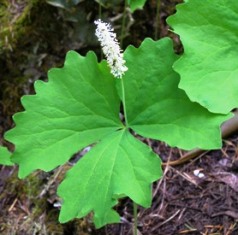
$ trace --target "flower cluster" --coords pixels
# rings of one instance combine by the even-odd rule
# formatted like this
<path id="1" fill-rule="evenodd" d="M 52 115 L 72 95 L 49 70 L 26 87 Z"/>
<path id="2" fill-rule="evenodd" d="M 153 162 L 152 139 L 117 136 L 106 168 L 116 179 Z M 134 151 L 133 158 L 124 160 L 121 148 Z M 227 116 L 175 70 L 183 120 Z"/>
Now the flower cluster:
<path id="1" fill-rule="evenodd" d="M 108 64 L 111 69 L 111 73 L 117 78 L 121 78 L 128 69 L 125 65 L 125 61 L 123 58 L 123 54 L 119 46 L 119 44 L 116 38 L 116 35 L 110 25 L 110 24 L 102 22 L 101 20 L 94 21 L 97 26 L 96 33 L 95 33 L 102 47 L 102 50 L 105 55 L 107 59 Z"/>

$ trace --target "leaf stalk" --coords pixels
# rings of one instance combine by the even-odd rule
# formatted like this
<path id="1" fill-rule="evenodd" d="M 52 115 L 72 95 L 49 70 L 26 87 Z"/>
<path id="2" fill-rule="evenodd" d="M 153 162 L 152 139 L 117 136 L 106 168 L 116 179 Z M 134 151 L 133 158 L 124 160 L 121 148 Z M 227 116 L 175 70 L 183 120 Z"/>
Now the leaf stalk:
<path id="1" fill-rule="evenodd" d="M 125 121 L 125 125 L 127 128 L 128 124 L 127 113 L 126 109 L 125 96 L 125 89 L 123 77 L 121 79 L 122 96 L 122 99 L 123 109 Z"/>

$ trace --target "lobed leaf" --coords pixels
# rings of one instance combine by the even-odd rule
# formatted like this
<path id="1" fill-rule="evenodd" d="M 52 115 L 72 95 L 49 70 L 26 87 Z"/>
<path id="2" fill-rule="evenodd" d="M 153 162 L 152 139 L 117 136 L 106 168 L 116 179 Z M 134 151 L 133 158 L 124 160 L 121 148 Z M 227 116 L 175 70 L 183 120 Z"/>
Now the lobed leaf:
<path id="1" fill-rule="evenodd" d="M 17 126 L 6 133 L 6 138 L 17 146 L 12 157 L 13 162 L 19 164 L 19 176 L 24 177 L 36 169 L 41 169 L 45 171 L 49 171 L 58 166 L 65 163 L 72 155 L 81 149 L 101 139 L 106 135 L 122 127 L 118 114 L 119 112 L 120 101 L 115 90 L 115 80 L 110 74 L 105 61 L 98 65 L 95 53 L 88 53 L 86 57 L 81 56 L 75 52 L 71 51 L 67 55 L 65 64 L 63 68 L 50 70 L 48 75 L 49 77 L 49 82 L 37 81 L 35 84 L 36 95 L 24 96 L 21 101 L 26 111 L 14 115 L 14 120 Z"/>
<path id="2" fill-rule="evenodd" d="M 138 9 L 142 9 L 146 1 L 147 0 L 127 0 L 128 3 L 132 12 L 133 12 Z"/>
<path id="3" fill-rule="evenodd" d="M 238 44 L 238 1 L 232 0 L 206 0 L 202 1 L 198 0 L 191 0 L 183 4 L 178 5 L 176 14 L 169 17 L 167 21 L 180 37 L 184 47 L 184 53 L 179 60 L 175 62 L 174 69 L 180 74 L 181 78 L 179 85 L 180 88 L 184 89 L 191 100 L 198 102 L 212 112 L 225 114 L 229 112 L 234 108 L 238 107 L 238 94 L 237 90 L 238 84 L 238 62 L 237 58 Z"/>
<path id="4" fill-rule="evenodd" d="M 95 55 L 90 52 L 85 58 L 74 52 L 68 52 L 64 67 L 60 69 L 54 69 L 49 72 L 49 82 L 38 81 L 35 85 L 36 94 L 31 96 L 24 96 L 22 101 L 25 111 L 14 115 L 16 127 L 6 133 L 6 138 L 15 144 L 16 148 L 12 158 L 20 167 L 19 174 L 22 178 L 37 168 L 48 171 L 66 162 L 74 153 L 91 144 L 96 144 L 68 173 L 65 179 L 58 188 L 58 194 L 63 200 L 60 216 L 60 222 L 66 222 L 76 217 L 80 218 L 91 212 L 94 212 L 94 221 L 97 227 L 119 221 L 119 215 L 112 209 L 117 203 L 119 198 L 127 196 L 141 206 L 149 207 L 151 202 L 151 183 L 158 179 L 162 174 L 160 160 L 150 148 L 132 136 L 129 132 L 129 128 L 146 137 L 163 140 L 170 144 L 185 148 L 191 148 L 198 147 L 206 149 L 219 147 L 221 143 L 219 126 L 231 115 L 212 114 L 197 103 L 192 103 L 183 91 L 178 88 L 179 78 L 178 74 L 172 70 L 172 65 L 177 58 L 173 51 L 171 39 L 166 38 L 156 42 L 147 38 L 142 44 L 140 48 L 129 47 L 125 53 L 128 69 L 122 80 L 113 78 L 105 62 L 98 63 Z M 119 118 L 121 89 L 121 82 L 124 82 L 125 101 L 124 105 L 128 116 L 124 127 Z"/>
<path id="5" fill-rule="evenodd" d="M 128 125 L 132 129 L 139 134 L 146 137 L 164 141 L 170 145 L 179 147 L 185 149 L 190 149 L 198 147 L 204 149 L 213 149 L 221 147 L 221 141 L 220 126 L 223 122 L 231 117 L 231 115 L 223 115 L 210 113 L 209 111 L 198 104 L 191 102 L 183 90 L 178 89 L 179 75 L 171 67 L 178 57 L 174 54 L 172 42 L 168 37 L 158 41 L 154 41 L 150 39 L 146 39 L 138 49 L 131 46 L 125 51 L 125 56 L 126 64 L 129 68 L 124 77 L 123 77 L 125 89 L 125 104 L 127 113 Z M 117 86 L 121 95 L 121 85 L 119 80 Z"/>
<path id="6" fill-rule="evenodd" d="M 10 158 L 11 156 L 11 152 L 9 152 L 7 148 L 2 146 L 0 146 L 0 164 L 3 165 L 7 165 L 9 166 L 14 165 Z"/>
<path id="7" fill-rule="evenodd" d="M 145 207 L 149 207 L 151 202 L 151 188 L 150 184 L 162 176 L 161 163 L 159 158 L 152 151 L 149 147 L 138 140 L 131 135 L 128 130 L 124 129 L 113 133 L 105 138 L 83 157 L 67 174 L 65 179 L 58 188 L 58 195 L 63 198 L 63 202 L 60 214 L 60 222 L 66 222 L 75 217 L 81 218 L 93 210 L 94 214 L 94 222 L 97 228 L 109 223 L 119 222 L 119 215 L 111 208 L 117 204 L 117 199 L 127 196 L 137 203 Z"/>

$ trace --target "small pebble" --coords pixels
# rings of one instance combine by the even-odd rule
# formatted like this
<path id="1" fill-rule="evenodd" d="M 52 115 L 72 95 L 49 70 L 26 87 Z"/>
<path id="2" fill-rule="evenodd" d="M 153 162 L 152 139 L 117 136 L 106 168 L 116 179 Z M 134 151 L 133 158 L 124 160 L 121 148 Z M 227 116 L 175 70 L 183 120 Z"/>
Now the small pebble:
<path id="1" fill-rule="evenodd" d="M 199 171 L 201 170 L 197 169 L 193 171 L 193 174 L 199 178 L 202 178 L 206 176 L 201 172 Z"/>

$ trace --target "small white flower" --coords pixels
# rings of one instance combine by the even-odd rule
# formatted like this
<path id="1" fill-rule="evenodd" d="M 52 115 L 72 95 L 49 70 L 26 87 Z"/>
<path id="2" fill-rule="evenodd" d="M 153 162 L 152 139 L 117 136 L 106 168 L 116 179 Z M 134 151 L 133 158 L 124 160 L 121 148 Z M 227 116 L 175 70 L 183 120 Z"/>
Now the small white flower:
<path id="1" fill-rule="evenodd" d="M 116 35 L 110 25 L 110 24 L 102 22 L 101 20 L 98 20 L 94 22 L 97 26 L 96 33 L 95 33 L 102 47 L 102 50 L 105 55 L 107 59 L 108 64 L 111 69 L 111 73 L 117 78 L 121 78 L 128 69 L 125 65 L 125 61 L 123 58 L 123 54 L 119 46 L 119 44 L 116 38 Z"/>

